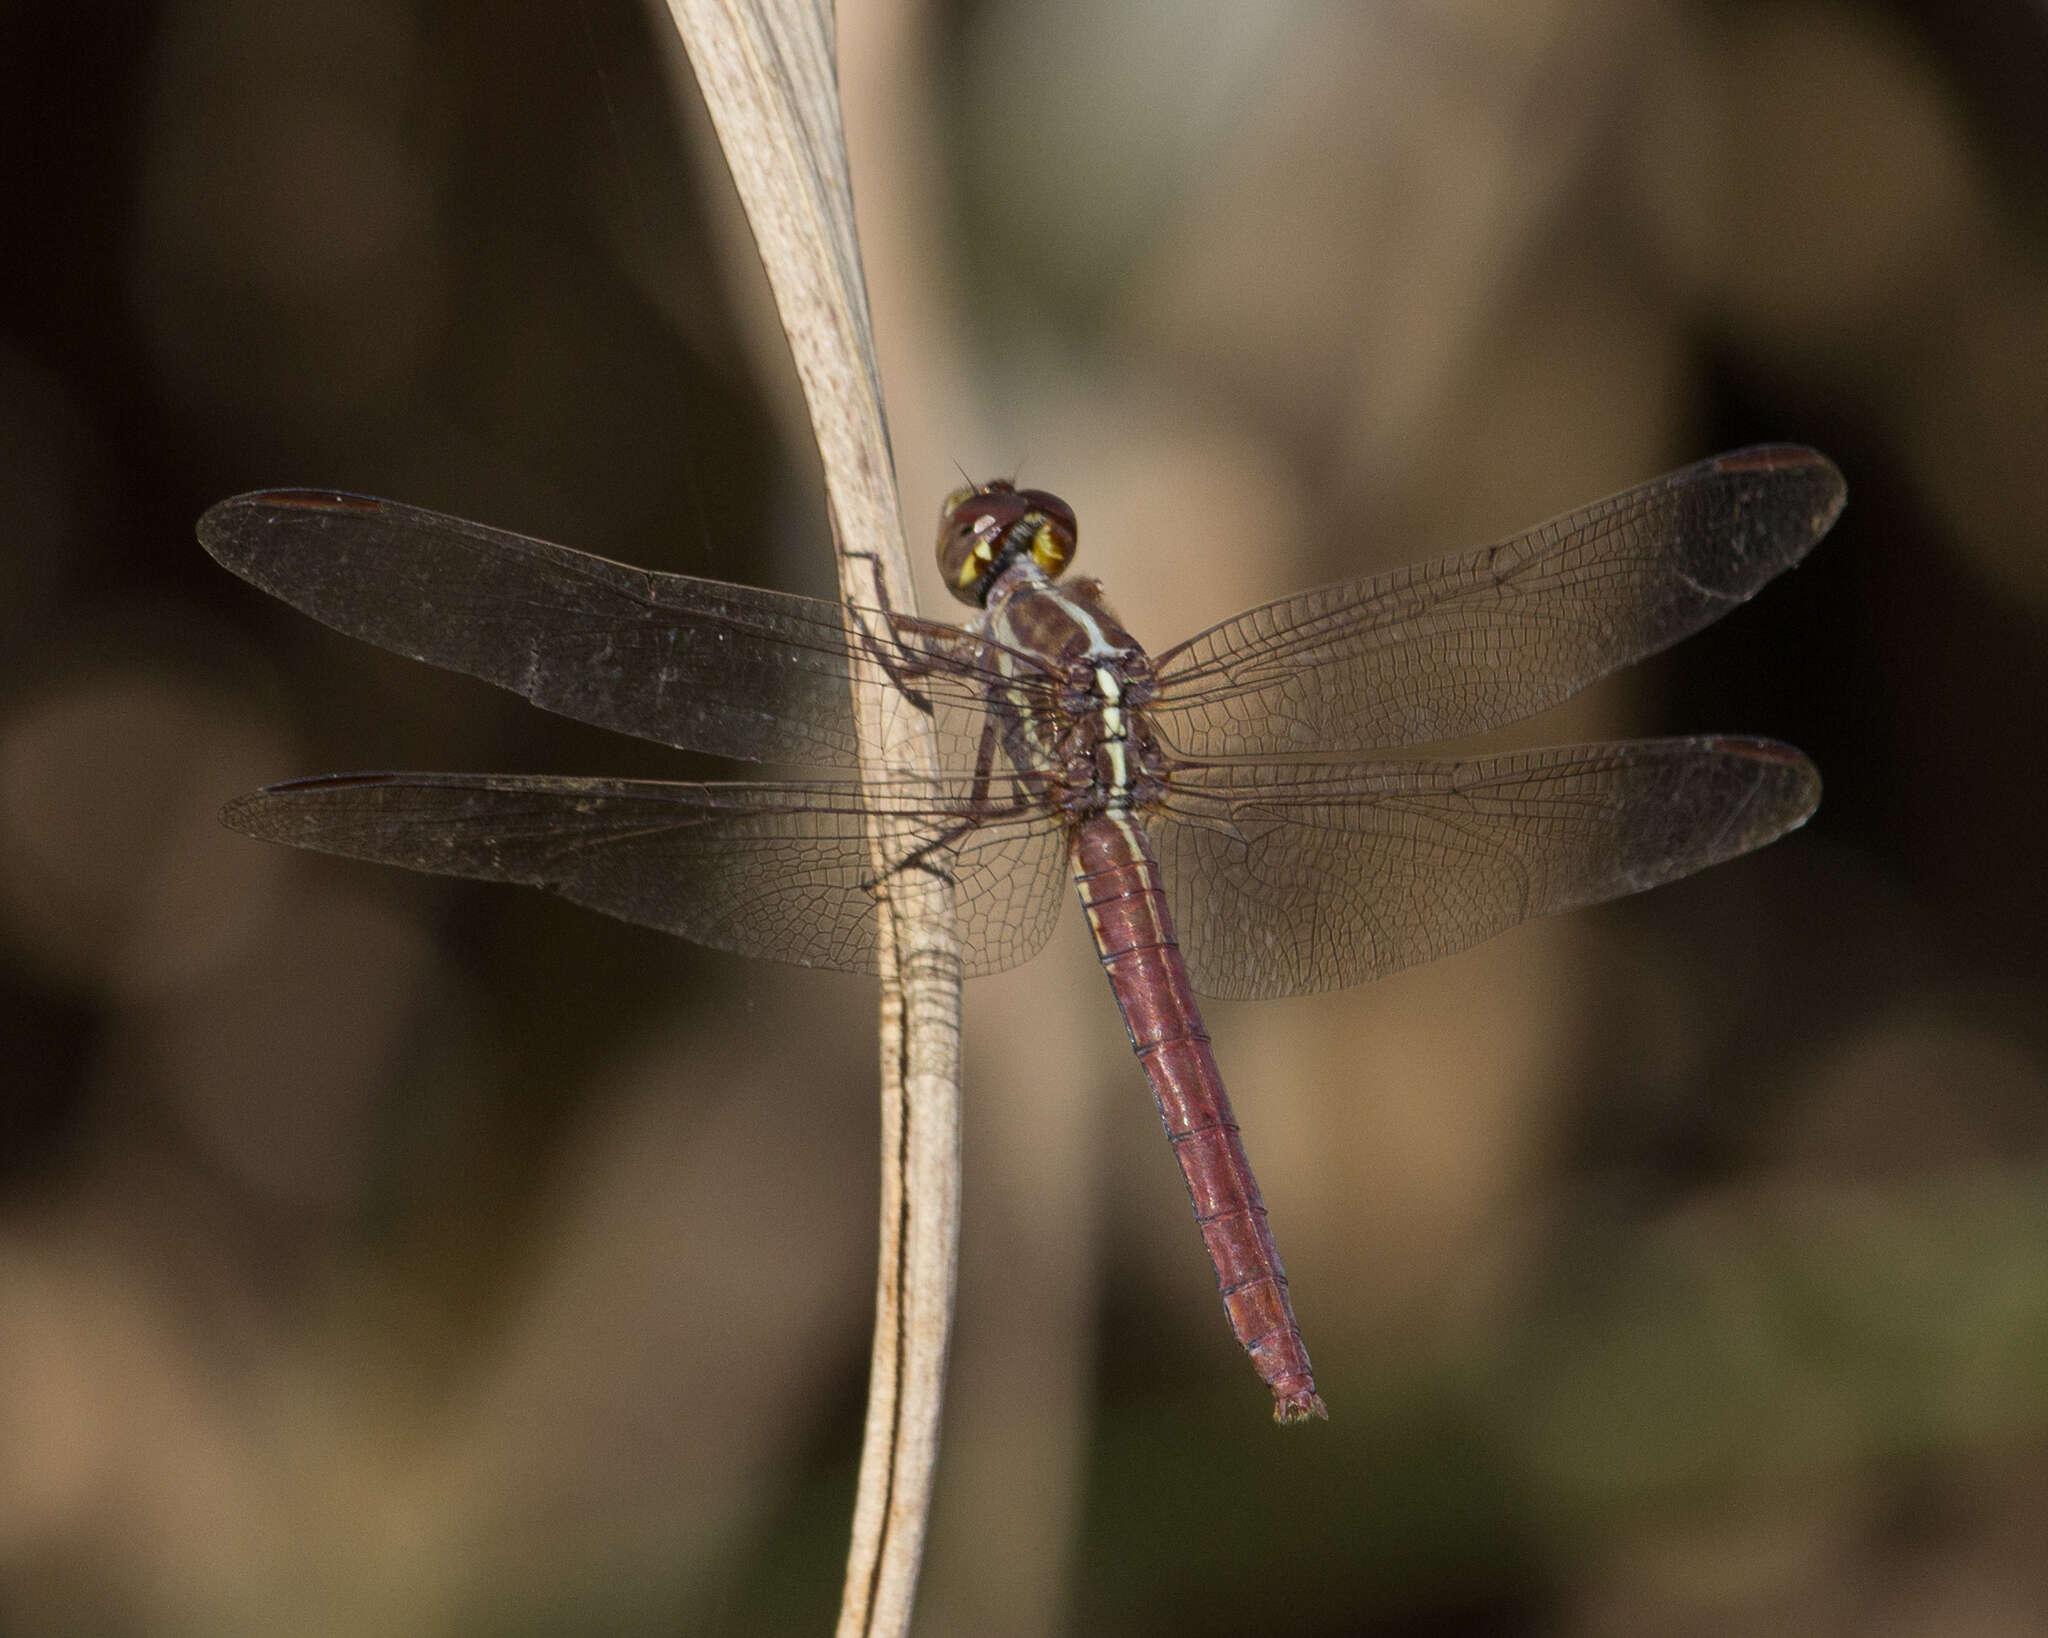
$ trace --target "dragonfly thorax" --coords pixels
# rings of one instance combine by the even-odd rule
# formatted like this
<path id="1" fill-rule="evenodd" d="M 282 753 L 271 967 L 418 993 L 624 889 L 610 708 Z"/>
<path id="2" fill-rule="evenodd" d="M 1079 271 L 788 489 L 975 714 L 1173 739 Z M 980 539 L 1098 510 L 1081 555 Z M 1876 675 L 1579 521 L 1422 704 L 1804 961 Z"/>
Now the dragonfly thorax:
<path id="1" fill-rule="evenodd" d="M 976 607 L 985 606 L 991 587 L 1006 568 L 1028 559 L 1048 578 L 1056 578 L 1071 560 L 1078 540 L 1074 511 L 1061 498 L 1041 490 L 1017 490 L 1010 481 L 997 479 L 980 486 L 958 489 L 948 496 L 942 509 L 937 541 L 937 558 L 949 590 L 959 599 Z"/>
<path id="2" fill-rule="evenodd" d="M 1143 706 L 1152 694 L 1149 659 L 1140 652 L 1075 664 L 1062 705 L 1069 715 L 1059 748 L 1058 806 L 1077 819 L 1104 812 L 1130 812 L 1157 800 L 1166 786 L 1165 758 L 1153 734 Z"/>

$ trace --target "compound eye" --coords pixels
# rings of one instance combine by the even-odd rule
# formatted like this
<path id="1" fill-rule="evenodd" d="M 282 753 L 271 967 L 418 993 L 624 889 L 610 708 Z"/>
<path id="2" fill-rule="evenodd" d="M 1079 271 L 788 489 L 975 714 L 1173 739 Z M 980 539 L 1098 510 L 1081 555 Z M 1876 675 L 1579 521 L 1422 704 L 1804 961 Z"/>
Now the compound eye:
<path id="1" fill-rule="evenodd" d="M 1059 497 L 1044 491 L 1024 491 L 1025 498 L 1031 502 L 1036 525 L 1031 538 L 1031 556 L 1048 578 L 1057 578 L 1072 560 L 1077 545 L 1077 523 L 1072 508 Z"/>
<path id="2" fill-rule="evenodd" d="M 1055 498 L 1051 520 L 1038 504 L 1038 492 L 1019 492 L 1008 481 L 996 480 L 981 487 L 955 491 L 942 515 L 938 543 L 938 563 L 950 591 L 963 601 L 980 606 L 996 574 L 1018 553 L 1028 553 L 1047 573 L 1057 573 L 1071 547 L 1071 513 Z M 1052 535 L 1064 534 L 1064 546 L 1051 545 Z"/>
<path id="3" fill-rule="evenodd" d="M 1006 527 L 1004 496 L 985 490 L 959 491 L 943 513 L 938 540 L 938 563 L 950 592 L 963 601 L 979 607 Z"/>

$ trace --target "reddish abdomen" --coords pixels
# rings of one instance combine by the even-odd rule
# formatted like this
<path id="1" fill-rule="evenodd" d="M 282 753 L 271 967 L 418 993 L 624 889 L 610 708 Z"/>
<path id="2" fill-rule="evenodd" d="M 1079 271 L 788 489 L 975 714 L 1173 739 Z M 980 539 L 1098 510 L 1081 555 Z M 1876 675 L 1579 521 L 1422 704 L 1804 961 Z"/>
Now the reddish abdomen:
<path id="1" fill-rule="evenodd" d="M 1188 1188 L 1234 1333 L 1275 1395 L 1275 1418 L 1283 1423 L 1326 1415 L 1288 1296 L 1287 1281 L 1257 1186 L 1187 977 L 1149 842 L 1135 820 L 1113 812 L 1086 819 L 1075 831 L 1070 852 L 1084 910 Z"/>

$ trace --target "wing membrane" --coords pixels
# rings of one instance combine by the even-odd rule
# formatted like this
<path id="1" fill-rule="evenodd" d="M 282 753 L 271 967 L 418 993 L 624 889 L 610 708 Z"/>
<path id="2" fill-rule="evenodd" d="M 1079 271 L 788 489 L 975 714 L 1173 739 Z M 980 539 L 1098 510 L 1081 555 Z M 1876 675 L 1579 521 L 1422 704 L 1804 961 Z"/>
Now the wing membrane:
<path id="1" fill-rule="evenodd" d="M 235 497 L 210 509 L 199 522 L 199 539 L 224 567 L 349 636 L 499 684 L 558 714 L 668 745 L 748 760 L 823 766 L 850 765 L 857 756 L 848 680 L 890 678 L 936 718 L 943 757 L 956 766 L 972 766 L 990 683 L 999 682 L 991 644 L 956 627 L 772 591 L 649 571 L 399 503 L 314 491 L 277 491 Z M 1028 687 L 1036 662 L 1010 654 L 1009 665 Z"/>
<path id="2" fill-rule="evenodd" d="M 1262 999 L 1348 987 L 1471 946 L 1523 921 L 1653 887 L 1754 849 L 1804 822 L 1819 801 L 1819 773 L 1798 750 L 1767 740 L 1722 737 L 1656 740 L 1557 748 L 1468 760 L 1229 766 L 1178 771 L 1152 831 L 1192 981 L 1203 994 Z"/>
<path id="3" fill-rule="evenodd" d="M 954 879 L 967 976 L 997 972 L 1030 958 L 1048 938 L 1064 899 L 1065 853 L 1059 821 L 1040 808 L 1015 806 L 962 829 L 963 809 L 931 800 L 924 785 L 893 788 L 846 782 L 703 784 L 496 775 L 375 773 L 325 776 L 272 787 L 229 802 L 222 816 L 231 827 L 262 839 L 438 874 L 540 886 L 596 910 L 719 949 L 797 964 L 863 972 L 875 971 L 876 903 L 866 813 L 919 831 L 928 848 L 915 867 L 945 870 Z"/>
<path id="4" fill-rule="evenodd" d="M 1559 703 L 1602 675 L 1654 653 L 1709 624 L 1803 557 L 1833 523 L 1846 497 L 1841 474 L 1822 455 L 1794 446 L 1764 446 L 1711 458 L 1474 553 L 1303 593 L 1239 614 L 1158 656 L 1159 697 L 1149 709 L 1156 727 L 1177 751 L 1196 758 L 1360 751 L 1452 739 L 1514 721 Z"/>

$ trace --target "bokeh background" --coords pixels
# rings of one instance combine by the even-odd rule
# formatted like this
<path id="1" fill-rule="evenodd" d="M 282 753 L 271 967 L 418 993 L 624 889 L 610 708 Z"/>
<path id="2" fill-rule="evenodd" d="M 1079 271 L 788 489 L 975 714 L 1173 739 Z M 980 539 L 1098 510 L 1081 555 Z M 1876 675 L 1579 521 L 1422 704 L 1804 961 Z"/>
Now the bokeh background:
<path id="1" fill-rule="evenodd" d="M 965 1252 L 944 1461 L 919 1630 L 938 1635 L 2026 1635 L 2048 1630 L 2048 777 L 2048 12 L 2026 0 L 1689 1 L 847 0 L 840 25 L 857 189 L 914 546 L 959 464 L 1059 489 L 1129 625 L 1158 647 L 1263 597 L 1480 543 L 1716 449 L 1781 437 L 1824 447 L 1849 475 L 1849 512 L 1811 562 L 1709 633 L 1509 739 L 1740 729 L 1800 743 L 1829 779 L 1815 822 L 1768 852 L 1634 902 L 1542 924 L 1356 993 L 1212 1012 L 1334 1420 L 1282 1435 L 1224 1326 L 1181 1188 L 1076 916 L 1031 967 L 969 991 Z M 701 953 L 547 900 L 283 854 L 217 828 L 221 800 L 276 777 L 378 766 L 696 776 L 705 765 L 547 718 L 506 695 L 353 645 L 235 583 L 194 545 L 195 515 L 232 491 L 304 482 L 383 493 L 651 566 L 823 593 L 832 584 L 818 479 L 757 265 L 664 18 L 628 2 L 89 0 L 0 10 L 0 1634 L 776 1634 L 826 1631 L 845 1545 L 867 1355 L 877 1159 L 870 987 Z"/>

